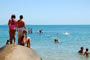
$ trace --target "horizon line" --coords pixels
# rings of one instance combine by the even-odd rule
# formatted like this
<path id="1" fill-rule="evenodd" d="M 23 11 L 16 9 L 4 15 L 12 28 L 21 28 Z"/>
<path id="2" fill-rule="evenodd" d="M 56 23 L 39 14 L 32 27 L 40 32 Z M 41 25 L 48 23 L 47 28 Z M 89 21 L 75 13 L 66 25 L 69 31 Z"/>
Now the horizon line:
<path id="1" fill-rule="evenodd" d="M 39 24 L 42 25 L 90 25 L 90 24 Z M 38 24 L 25 24 L 28 25 L 40 25 Z M 0 24 L 3 25 L 9 25 L 7 24 Z"/>

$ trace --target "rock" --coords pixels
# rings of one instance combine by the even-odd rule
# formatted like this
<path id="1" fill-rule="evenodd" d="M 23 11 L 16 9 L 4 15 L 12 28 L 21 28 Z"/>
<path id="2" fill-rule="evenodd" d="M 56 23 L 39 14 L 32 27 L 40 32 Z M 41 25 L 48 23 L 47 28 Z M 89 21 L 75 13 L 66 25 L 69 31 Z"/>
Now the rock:
<path id="1" fill-rule="evenodd" d="M 16 47 L 12 47 L 12 48 L 9 46 L 7 46 L 2 49 L 0 49 L 0 60 L 41 60 L 40 56 L 38 56 L 38 55 L 32 48 L 28 48 L 23 46 L 17 45 Z"/>

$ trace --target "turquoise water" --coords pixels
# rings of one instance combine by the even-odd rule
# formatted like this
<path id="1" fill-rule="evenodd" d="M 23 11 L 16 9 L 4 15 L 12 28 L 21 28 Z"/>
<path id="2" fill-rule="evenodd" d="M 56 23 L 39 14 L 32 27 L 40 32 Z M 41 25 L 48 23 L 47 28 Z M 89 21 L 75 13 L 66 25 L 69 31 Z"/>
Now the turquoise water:
<path id="1" fill-rule="evenodd" d="M 29 37 L 31 37 L 31 42 L 32 48 L 34 48 L 37 52 L 43 59 L 44 60 L 86 60 L 86 57 L 85 56 L 81 56 L 77 53 L 81 46 L 85 47 L 83 48 L 89 48 L 90 50 L 90 25 L 30 25 L 32 26 L 27 25 L 27 31 L 28 29 L 28 28 L 32 28 L 33 30 L 33 34 L 28 34 Z M 6 42 L 7 39 L 9 39 L 8 28 L 9 27 L 5 25 L 1 25 L 0 28 L 0 47 L 4 46 Z M 54 39 L 58 39 L 60 42 L 59 44 L 55 44 L 54 41 Z M 40 29 L 42 29 L 44 33 L 43 34 L 39 34 L 38 31 Z M 90 60 L 90 58 L 87 59 Z"/>

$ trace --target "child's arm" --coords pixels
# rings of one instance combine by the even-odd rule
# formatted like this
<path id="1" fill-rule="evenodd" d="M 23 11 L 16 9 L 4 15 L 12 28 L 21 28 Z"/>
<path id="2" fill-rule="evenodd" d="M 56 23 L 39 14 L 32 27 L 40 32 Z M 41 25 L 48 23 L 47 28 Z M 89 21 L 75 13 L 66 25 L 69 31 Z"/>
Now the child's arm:
<path id="1" fill-rule="evenodd" d="M 83 54 L 86 55 L 86 52 Z"/>
<path id="2" fill-rule="evenodd" d="M 90 54 L 90 52 L 87 53 Z"/>
<path id="3" fill-rule="evenodd" d="M 10 19 L 8 22 L 8 26 L 10 26 Z"/>

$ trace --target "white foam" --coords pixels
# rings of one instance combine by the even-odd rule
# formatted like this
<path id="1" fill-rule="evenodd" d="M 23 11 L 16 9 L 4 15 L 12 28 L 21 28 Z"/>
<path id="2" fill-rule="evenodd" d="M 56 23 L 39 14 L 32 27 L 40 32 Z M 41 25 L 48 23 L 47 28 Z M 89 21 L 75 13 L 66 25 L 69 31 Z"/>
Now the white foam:
<path id="1" fill-rule="evenodd" d="M 66 35 L 70 35 L 70 33 L 69 32 L 65 32 L 62 34 Z"/>

